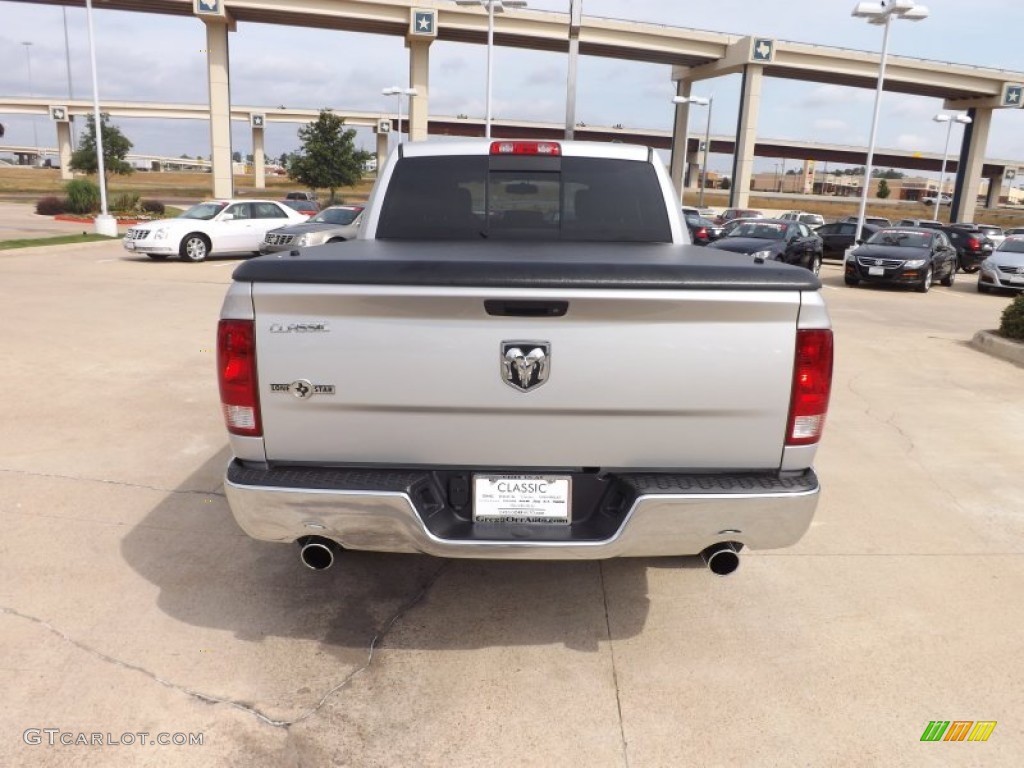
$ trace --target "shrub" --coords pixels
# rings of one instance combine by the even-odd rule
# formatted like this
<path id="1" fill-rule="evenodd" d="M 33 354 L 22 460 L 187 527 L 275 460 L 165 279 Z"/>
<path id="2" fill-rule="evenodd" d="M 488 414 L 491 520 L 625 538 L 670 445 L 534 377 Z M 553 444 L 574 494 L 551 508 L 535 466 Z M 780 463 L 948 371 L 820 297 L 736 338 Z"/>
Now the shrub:
<path id="1" fill-rule="evenodd" d="M 164 215 L 166 211 L 165 206 L 163 203 L 157 200 L 149 200 L 145 199 L 140 202 L 140 207 L 143 212 L 158 215 Z"/>
<path id="2" fill-rule="evenodd" d="M 112 196 L 110 206 L 112 211 L 123 212 L 134 212 L 138 209 L 139 203 L 139 194 L 132 192 L 120 192 Z"/>
<path id="3" fill-rule="evenodd" d="M 1019 294 L 1006 308 L 1003 313 L 999 330 L 1002 336 L 1012 339 L 1024 341 L 1024 294 Z"/>
<path id="4" fill-rule="evenodd" d="M 68 210 L 75 213 L 84 214 L 98 211 L 100 204 L 100 193 L 98 185 L 88 179 L 76 179 L 68 182 L 64 187 L 68 197 Z"/>
<path id="5" fill-rule="evenodd" d="M 63 199 L 53 196 L 48 196 L 38 200 L 36 206 L 36 213 L 42 215 L 57 215 L 67 212 L 67 201 Z"/>

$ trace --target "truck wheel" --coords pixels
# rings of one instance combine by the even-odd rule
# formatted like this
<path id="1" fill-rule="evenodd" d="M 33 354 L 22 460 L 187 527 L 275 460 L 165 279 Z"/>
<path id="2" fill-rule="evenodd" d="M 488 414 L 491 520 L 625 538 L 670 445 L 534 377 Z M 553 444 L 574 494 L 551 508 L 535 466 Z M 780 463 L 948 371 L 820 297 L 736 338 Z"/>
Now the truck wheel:
<path id="1" fill-rule="evenodd" d="M 146 255 L 151 259 L 157 261 L 163 261 L 167 259 L 167 254 L 159 254 L 151 253 Z"/>
<path id="2" fill-rule="evenodd" d="M 189 233 L 182 241 L 179 250 L 180 257 L 183 261 L 194 262 L 201 262 L 206 259 L 210 249 L 210 243 L 207 237 L 200 233 Z"/>
<path id="3" fill-rule="evenodd" d="M 921 282 L 916 288 L 917 291 L 923 293 L 927 293 L 931 287 L 933 276 L 933 268 L 929 266 L 924 277 Z"/>

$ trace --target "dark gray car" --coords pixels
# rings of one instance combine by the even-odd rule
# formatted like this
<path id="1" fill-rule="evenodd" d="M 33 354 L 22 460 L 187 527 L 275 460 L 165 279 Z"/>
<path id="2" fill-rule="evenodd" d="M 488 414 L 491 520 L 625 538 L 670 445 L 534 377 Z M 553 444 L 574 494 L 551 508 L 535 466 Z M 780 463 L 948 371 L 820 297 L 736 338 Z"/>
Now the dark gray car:
<path id="1" fill-rule="evenodd" d="M 304 223 L 279 228 L 268 231 L 260 245 L 260 254 L 266 254 L 301 247 L 320 245 L 329 242 L 336 242 L 354 239 L 358 232 L 364 206 L 348 205 L 337 205 L 325 209 Z"/>

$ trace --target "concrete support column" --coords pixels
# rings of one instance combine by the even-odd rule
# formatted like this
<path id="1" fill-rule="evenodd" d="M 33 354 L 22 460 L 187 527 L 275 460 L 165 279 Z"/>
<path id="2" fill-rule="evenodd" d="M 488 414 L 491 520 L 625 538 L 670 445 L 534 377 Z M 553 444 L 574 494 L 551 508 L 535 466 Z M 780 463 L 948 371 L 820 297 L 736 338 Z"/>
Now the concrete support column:
<path id="1" fill-rule="evenodd" d="M 265 174 L 264 130 L 263 127 L 257 127 L 253 126 L 252 131 L 254 181 L 256 189 L 266 189 Z"/>
<path id="2" fill-rule="evenodd" d="M 72 138 L 71 123 L 64 121 L 56 122 L 60 170 L 62 180 L 69 180 L 73 179 L 73 174 L 70 167 L 72 155 Z"/>
<path id="3" fill-rule="evenodd" d="M 968 114 L 973 121 L 965 127 L 954 191 L 951 213 L 951 221 L 973 221 L 977 207 L 977 197 L 980 187 L 981 176 L 993 111 L 993 108 L 977 108 L 968 110 Z"/>
<path id="4" fill-rule="evenodd" d="M 378 178 L 382 171 L 387 159 L 390 133 L 377 132 L 376 137 L 376 147 L 377 169 Z"/>
<path id="5" fill-rule="evenodd" d="M 687 172 L 685 175 L 685 184 L 687 189 L 698 189 L 700 185 L 700 176 L 702 171 L 701 162 L 701 152 L 695 152 L 687 153 Z"/>
<path id="6" fill-rule="evenodd" d="M 1000 173 L 988 179 L 989 183 L 985 204 L 987 208 L 997 208 L 1000 203 L 1001 192 L 1006 180 L 1004 173 Z"/>
<path id="7" fill-rule="evenodd" d="M 204 19 L 206 28 L 211 144 L 211 158 L 213 182 L 213 196 L 217 198 L 230 198 L 234 196 L 231 133 L 231 109 L 228 36 L 229 25 L 222 21 Z"/>
<path id="8" fill-rule="evenodd" d="M 749 200 L 750 185 L 753 175 L 754 151 L 756 140 L 763 75 L 763 66 L 747 64 L 743 69 L 740 104 L 730 194 L 729 207 L 747 207 Z"/>
<path id="9" fill-rule="evenodd" d="M 685 103 L 675 104 L 675 112 L 671 146 L 670 173 L 673 185 L 682 198 L 684 180 L 685 164 L 687 160 L 688 128 L 690 103 Z M 690 98 L 692 83 L 687 80 L 677 80 L 676 85 L 676 95 L 681 97 Z"/>
<path id="10" fill-rule="evenodd" d="M 429 58 L 430 39 L 407 39 L 407 46 L 409 50 L 410 80 L 410 87 L 416 90 L 417 94 L 409 98 L 408 134 L 410 141 L 419 141 L 426 140 L 428 136 Z M 399 125 L 399 133 L 403 127 Z"/>

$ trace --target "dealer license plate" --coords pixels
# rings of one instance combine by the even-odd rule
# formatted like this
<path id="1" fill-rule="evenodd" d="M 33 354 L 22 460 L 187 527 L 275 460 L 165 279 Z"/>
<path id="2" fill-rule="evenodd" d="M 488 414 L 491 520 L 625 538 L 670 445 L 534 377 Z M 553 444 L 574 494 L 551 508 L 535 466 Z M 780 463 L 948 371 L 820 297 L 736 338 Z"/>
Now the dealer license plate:
<path id="1" fill-rule="evenodd" d="M 886 273 L 884 267 L 879 267 L 873 266 L 868 268 L 868 274 L 872 276 L 882 276 Z"/>
<path id="2" fill-rule="evenodd" d="M 1014 276 L 1009 279 L 1010 284 L 1024 284 L 1024 277 Z"/>
<path id="3" fill-rule="evenodd" d="M 566 476 L 538 475 L 475 475 L 473 517 L 475 522 L 519 524 L 569 524 L 571 517 L 571 478 Z"/>

